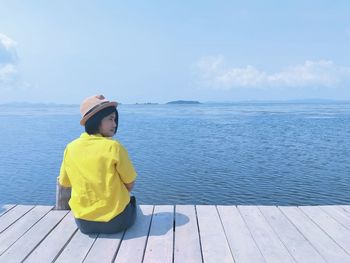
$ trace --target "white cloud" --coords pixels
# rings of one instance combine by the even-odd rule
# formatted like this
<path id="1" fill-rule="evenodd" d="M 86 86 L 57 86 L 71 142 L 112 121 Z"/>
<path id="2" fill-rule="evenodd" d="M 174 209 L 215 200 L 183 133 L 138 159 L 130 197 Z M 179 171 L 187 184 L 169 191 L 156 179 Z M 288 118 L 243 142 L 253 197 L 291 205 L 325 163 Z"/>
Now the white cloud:
<path id="1" fill-rule="evenodd" d="M 10 76 L 12 76 L 12 78 L 15 74 L 16 76 L 17 71 L 16 67 L 14 65 L 10 64 L 6 64 L 0 68 L 0 80 L 4 80 L 9 79 Z"/>
<path id="2" fill-rule="evenodd" d="M 250 65 L 243 67 L 230 67 L 226 66 L 223 56 L 215 56 L 211 57 L 203 57 L 195 65 L 196 72 L 199 78 L 199 84 L 216 89 L 224 89 L 228 90 L 240 87 L 249 88 L 261 88 L 276 87 L 280 88 L 287 87 L 303 88 L 308 87 L 337 87 L 342 84 L 346 83 L 350 83 L 350 67 L 343 67 L 335 65 L 332 61 L 327 60 L 311 61 L 306 61 L 302 64 L 290 67 L 275 73 L 269 73 L 260 70 Z"/>
<path id="3" fill-rule="evenodd" d="M 16 50 L 16 42 L 7 36 L 3 34 L 0 33 L 0 81 L 1 87 L 5 85 L 3 84 L 7 84 L 12 82 L 16 79 L 17 73 L 17 68 L 18 58 Z"/>

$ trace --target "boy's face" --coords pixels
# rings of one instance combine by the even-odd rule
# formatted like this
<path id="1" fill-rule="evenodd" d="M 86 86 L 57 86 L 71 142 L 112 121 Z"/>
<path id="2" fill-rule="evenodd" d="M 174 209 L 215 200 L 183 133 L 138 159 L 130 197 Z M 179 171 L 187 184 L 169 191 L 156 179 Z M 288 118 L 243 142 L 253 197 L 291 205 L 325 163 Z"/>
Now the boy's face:
<path id="1" fill-rule="evenodd" d="M 102 120 L 99 128 L 100 134 L 104 136 L 105 137 L 113 137 L 116 131 L 116 121 L 115 123 L 116 116 L 115 112 L 114 112 L 109 115 L 103 118 Z"/>

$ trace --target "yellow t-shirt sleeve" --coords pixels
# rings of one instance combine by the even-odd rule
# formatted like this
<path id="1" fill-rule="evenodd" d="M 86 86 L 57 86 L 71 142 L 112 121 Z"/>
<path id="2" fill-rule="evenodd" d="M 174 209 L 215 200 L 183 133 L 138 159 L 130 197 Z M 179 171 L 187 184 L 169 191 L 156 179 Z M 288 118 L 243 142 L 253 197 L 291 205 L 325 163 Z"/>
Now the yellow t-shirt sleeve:
<path id="1" fill-rule="evenodd" d="M 129 158 L 127 151 L 120 143 L 117 149 L 117 160 L 116 167 L 117 171 L 119 174 L 122 181 L 127 184 L 132 182 L 136 180 L 137 174 L 130 159 Z"/>
<path id="2" fill-rule="evenodd" d="M 67 147 L 64 152 L 63 160 L 61 166 L 60 170 L 60 174 L 58 178 L 58 181 L 61 186 L 66 187 L 71 187 L 71 185 L 70 181 L 66 172 L 65 161 L 67 149 Z"/>

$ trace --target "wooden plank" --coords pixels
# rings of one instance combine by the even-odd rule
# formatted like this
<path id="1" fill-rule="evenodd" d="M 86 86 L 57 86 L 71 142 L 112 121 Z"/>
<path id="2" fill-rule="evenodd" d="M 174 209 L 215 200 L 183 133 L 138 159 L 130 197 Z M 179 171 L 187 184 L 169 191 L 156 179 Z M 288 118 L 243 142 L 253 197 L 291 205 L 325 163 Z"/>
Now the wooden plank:
<path id="1" fill-rule="evenodd" d="M 12 204 L 4 204 L 6 205 L 1 205 L 0 208 L 0 217 L 4 214 L 16 206 Z"/>
<path id="2" fill-rule="evenodd" d="M 345 205 L 338 206 L 340 207 L 338 208 L 342 209 L 342 211 L 344 211 L 349 217 L 350 215 L 350 204 L 349 206 Z"/>
<path id="3" fill-rule="evenodd" d="M 349 213 L 349 217 L 344 210 L 337 206 L 320 206 L 320 208 L 330 216 L 334 218 L 334 219 L 345 227 L 350 230 L 350 215 Z"/>
<path id="4" fill-rule="evenodd" d="M 203 262 L 211 262 L 215 263 L 220 262 L 234 262 L 233 256 L 232 256 L 219 215 L 215 206 L 210 205 L 197 205 L 196 208 L 199 227 L 200 237 L 202 250 Z"/>
<path id="5" fill-rule="evenodd" d="M 182 263 L 185 258 L 187 263 L 193 263 L 202 262 L 201 250 L 199 236 L 197 220 L 196 213 L 194 205 L 176 205 L 175 210 L 175 228 L 174 261 L 176 263 Z"/>
<path id="6" fill-rule="evenodd" d="M 35 206 L 35 207 L 23 216 L 13 224 L 4 231 L 0 236 L 0 256 L 6 250 L 13 244 L 15 243 L 18 238 L 19 238 L 26 232 L 39 220 L 52 209 L 52 206 Z"/>
<path id="7" fill-rule="evenodd" d="M 229 243 L 235 262 L 255 262 L 257 263 L 265 261 L 251 234 L 239 212 L 236 206 L 217 206 L 218 211 L 226 234 L 227 239 Z"/>
<path id="8" fill-rule="evenodd" d="M 274 231 L 283 243 L 289 252 L 297 262 L 305 262 L 309 263 L 313 262 L 317 263 L 322 262 L 326 262 L 316 250 L 312 246 L 298 230 L 285 216 L 277 207 L 273 206 L 259 206 L 260 210 Z"/>
<path id="9" fill-rule="evenodd" d="M 150 228 L 150 225 L 153 213 L 154 205 L 139 205 L 138 208 L 137 215 L 135 223 L 131 228 L 127 229 L 125 233 L 121 244 L 114 262 L 120 263 L 137 262 L 142 262 L 143 257 Z"/>
<path id="10" fill-rule="evenodd" d="M 57 258 L 55 262 L 64 262 L 62 263 L 71 262 L 83 262 L 83 261 L 90 249 L 97 237 L 97 234 L 89 234 L 91 235 L 84 234 L 79 230 L 77 230 L 73 237 L 67 245 L 62 252 Z"/>
<path id="11" fill-rule="evenodd" d="M 267 262 L 281 262 L 281 258 L 284 262 L 294 262 L 293 257 L 289 253 L 284 245 L 270 226 L 260 211 L 257 206 L 237 206 L 250 231 L 262 254 Z"/>
<path id="12" fill-rule="evenodd" d="M 145 251 L 144 260 L 145 263 L 149 263 L 162 262 L 160 263 L 172 262 L 173 256 L 173 233 L 174 211 L 174 207 L 169 205 L 157 205 L 154 209 L 154 213 L 152 219 L 150 231 Z"/>
<path id="13" fill-rule="evenodd" d="M 73 217 L 72 212 L 69 212 L 63 219 L 52 231 L 27 258 L 25 262 L 40 263 L 53 262 L 56 257 L 60 252 L 76 231 L 77 227 Z"/>
<path id="14" fill-rule="evenodd" d="M 125 231 L 123 231 L 118 233 L 112 234 L 99 234 L 96 240 L 87 255 L 84 261 L 85 262 L 89 262 L 93 263 L 97 262 L 101 263 L 104 262 L 112 262 L 114 259 L 120 243 Z"/>
<path id="15" fill-rule="evenodd" d="M 233 262 L 233 258 L 238 262 L 264 262 L 264 256 L 267 262 L 273 262 L 266 254 L 266 246 L 278 254 L 282 253 L 270 239 L 273 234 L 282 245 L 282 250 L 288 251 L 289 258 L 298 262 L 350 262 L 350 206 L 292 207 L 248 207 L 251 211 L 246 212 L 244 206 L 235 207 L 221 206 L 197 206 L 197 219 L 194 206 L 176 206 L 176 214 L 173 213 L 173 206 L 156 206 L 152 219 L 153 206 L 140 206 L 139 213 L 135 225 L 126 231 L 122 240 L 122 233 L 110 235 L 94 235 L 89 236 L 81 233 L 77 228 L 71 213 L 66 216 L 55 213 L 67 213 L 68 211 L 50 211 L 52 206 L 3 205 L 0 209 L 0 262 L 17 262 L 23 260 L 31 262 L 51 262 L 57 258 L 57 262 L 78 261 L 112 261 L 117 251 L 115 262 L 149 262 L 181 262 L 183 258 L 188 262 L 202 262 L 202 252 L 204 262 Z M 279 262 L 287 262 L 287 257 L 279 255 Z M 175 218 L 175 233 L 172 231 Z"/>
<path id="16" fill-rule="evenodd" d="M 0 256 L 0 261 L 9 263 L 14 262 L 19 262 L 23 261 L 26 257 L 46 236 L 58 223 L 67 213 L 69 211 L 54 211 L 52 210 L 47 214 L 30 229 L 18 240 L 5 252 Z"/>
<path id="17" fill-rule="evenodd" d="M 320 254 L 326 261 L 331 262 L 350 262 L 350 258 L 346 252 L 340 247 L 322 230 L 307 216 L 297 207 L 278 207 L 298 229 Z"/>
<path id="18" fill-rule="evenodd" d="M 29 205 L 18 205 L 0 217 L 0 233 L 2 233 L 2 232 L 25 214 L 35 206 Z"/>
<path id="19" fill-rule="evenodd" d="M 339 245 L 346 251 L 347 251 L 349 255 L 350 260 L 350 231 L 321 209 L 315 206 L 304 206 L 299 208 L 307 215 L 322 229 Z"/>

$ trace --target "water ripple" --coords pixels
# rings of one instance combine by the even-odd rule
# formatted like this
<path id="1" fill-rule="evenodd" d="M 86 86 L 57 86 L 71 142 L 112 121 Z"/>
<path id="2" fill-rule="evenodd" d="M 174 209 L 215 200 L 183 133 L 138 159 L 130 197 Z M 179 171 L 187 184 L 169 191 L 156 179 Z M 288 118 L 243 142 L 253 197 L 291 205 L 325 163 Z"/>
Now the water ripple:
<path id="1" fill-rule="evenodd" d="M 117 137 L 126 147 L 139 175 L 135 191 L 140 203 L 147 204 L 244 204 L 289 205 L 340 204 L 350 203 L 350 104 L 204 104 L 202 105 L 120 105 L 120 125 Z M 22 203 L 53 204 L 55 196 L 55 179 L 58 174 L 64 146 L 80 134 L 78 106 L 63 107 L 45 106 L 20 108 L 0 106 L 0 126 L 2 133 L 0 153 L 0 203 Z"/>

